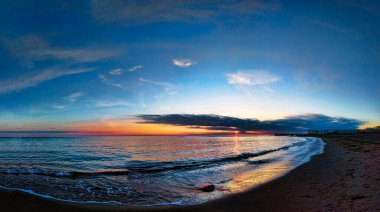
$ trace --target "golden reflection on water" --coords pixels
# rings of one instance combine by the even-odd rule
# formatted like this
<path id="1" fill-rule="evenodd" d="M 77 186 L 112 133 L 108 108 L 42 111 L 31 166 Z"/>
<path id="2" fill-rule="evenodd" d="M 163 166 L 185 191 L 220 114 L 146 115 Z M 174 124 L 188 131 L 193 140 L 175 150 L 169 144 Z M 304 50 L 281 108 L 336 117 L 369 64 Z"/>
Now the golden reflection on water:
<path id="1" fill-rule="evenodd" d="M 255 187 L 262 184 L 281 176 L 285 174 L 289 170 L 293 167 L 290 161 L 284 161 L 266 165 L 260 168 L 254 170 L 241 173 L 234 177 L 234 179 L 224 185 L 224 188 L 228 190 L 233 193 L 240 192 L 245 189 Z"/>
<path id="2" fill-rule="evenodd" d="M 239 136 L 227 137 L 221 137 L 215 142 L 213 138 L 203 137 L 168 137 L 152 136 L 150 137 L 124 137 L 122 138 L 106 137 L 96 142 L 92 142 L 91 145 L 102 149 L 105 153 L 122 154 L 140 152 L 145 152 L 145 154 L 133 154 L 128 160 L 145 161 L 145 160 L 162 161 L 169 161 L 190 158 L 208 157 L 211 159 L 226 155 L 239 155 L 247 149 L 251 149 L 251 151 L 257 151 L 260 149 L 269 149 L 272 143 L 268 142 L 259 142 L 251 143 L 246 141 L 252 138 Z M 239 173 L 233 172 L 237 174 L 232 177 L 228 169 L 233 168 L 225 165 L 224 167 L 226 170 L 224 179 L 233 178 L 231 181 L 224 183 L 220 186 L 217 186 L 216 192 L 210 193 L 200 193 L 198 195 L 206 200 L 212 196 L 216 197 L 228 193 L 236 193 L 260 185 L 283 175 L 289 170 L 295 167 L 290 161 L 283 160 L 278 162 L 270 163 L 256 167 L 251 167 L 253 170 L 245 170 Z M 261 141 L 269 138 L 264 137 L 255 137 L 255 140 Z M 265 159 L 269 155 L 259 156 Z M 276 153 L 273 153 L 269 156 L 274 157 Z M 150 155 L 145 155 L 153 152 L 156 154 Z M 105 162 L 105 165 L 112 165 Z M 235 163 L 230 166 L 237 166 Z M 202 185 L 197 186 L 202 187 Z"/>
<path id="3" fill-rule="evenodd" d="M 233 139 L 233 153 L 236 154 L 240 154 L 239 148 L 240 146 L 239 142 L 239 138 L 236 134 Z"/>

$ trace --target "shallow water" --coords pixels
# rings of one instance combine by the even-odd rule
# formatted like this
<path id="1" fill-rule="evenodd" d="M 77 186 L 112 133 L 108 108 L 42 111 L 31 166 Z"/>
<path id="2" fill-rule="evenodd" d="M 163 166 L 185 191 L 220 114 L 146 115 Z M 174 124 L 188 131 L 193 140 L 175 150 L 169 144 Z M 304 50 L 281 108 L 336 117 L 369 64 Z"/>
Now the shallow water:
<path id="1" fill-rule="evenodd" d="M 312 155 L 323 153 L 323 141 L 317 138 L 262 136 L 241 137 L 237 136 L 212 137 L 200 136 L 141 136 L 137 137 L 127 136 L 125 137 L 75 137 L 53 138 L 0 138 L 0 187 L 10 189 L 17 189 L 45 197 L 69 201 L 95 203 L 123 204 L 136 206 L 174 204 L 196 204 L 231 193 L 242 191 L 253 186 L 259 185 L 275 178 L 308 161 Z M 211 184 L 215 185 L 217 190 L 207 193 L 198 189 Z"/>

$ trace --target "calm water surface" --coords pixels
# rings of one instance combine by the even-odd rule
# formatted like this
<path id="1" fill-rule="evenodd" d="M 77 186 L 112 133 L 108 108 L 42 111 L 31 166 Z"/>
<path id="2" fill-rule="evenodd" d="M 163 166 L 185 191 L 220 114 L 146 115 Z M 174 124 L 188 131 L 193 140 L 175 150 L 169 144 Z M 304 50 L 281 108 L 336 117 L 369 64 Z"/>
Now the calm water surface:
<path id="1" fill-rule="evenodd" d="M 151 205 L 180 204 L 184 205 L 201 203 L 230 193 L 239 192 L 251 187 L 259 185 L 284 174 L 290 170 L 310 160 L 310 157 L 323 152 L 323 141 L 317 138 L 284 137 L 266 136 L 238 137 L 216 137 L 194 136 L 177 137 L 171 136 L 141 137 L 76 137 L 54 138 L 0 138 L 0 186 L 4 189 L 16 189 L 42 196 L 46 198 L 53 198 L 66 201 L 74 201 L 90 203 L 124 204 L 136 206 Z M 216 185 L 216 191 L 207 193 L 198 189 L 211 184 Z"/>

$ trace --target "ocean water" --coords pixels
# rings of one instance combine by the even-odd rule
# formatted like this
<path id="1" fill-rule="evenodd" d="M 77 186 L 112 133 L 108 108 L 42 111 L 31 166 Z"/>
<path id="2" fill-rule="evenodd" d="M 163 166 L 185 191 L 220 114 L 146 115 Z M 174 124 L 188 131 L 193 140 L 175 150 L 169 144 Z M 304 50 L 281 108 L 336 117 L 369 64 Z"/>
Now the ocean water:
<path id="1" fill-rule="evenodd" d="M 285 137 L 269 136 L 223 136 L 219 137 L 211 136 L 135 136 L 124 137 L 73 137 L 53 138 L 0 138 L 0 188 L 19 190 L 44 197 L 58 199 L 64 201 L 80 202 L 92 204 L 122 204 L 134 206 L 162 205 L 171 204 L 186 205 L 197 204 L 229 194 L 243 191 L 249 188 L 260 185 L 284 174 L 298 166 L 310 160 L 311 156 L 322 153 L 324 142 L 318 138 Z M 199 189 L 210 184 L 215 185 L 215 192 L 204 192 Z"/>

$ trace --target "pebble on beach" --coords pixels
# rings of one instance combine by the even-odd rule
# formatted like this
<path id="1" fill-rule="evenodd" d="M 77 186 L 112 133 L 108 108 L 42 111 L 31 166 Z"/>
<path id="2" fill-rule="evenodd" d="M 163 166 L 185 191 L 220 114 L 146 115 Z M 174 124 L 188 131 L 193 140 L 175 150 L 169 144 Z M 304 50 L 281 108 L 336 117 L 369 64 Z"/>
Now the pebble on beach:
<path id="1" fill-rule="evenodd" d="M 204 192 L 213 192 L 215 189 L 215 185 L 211 185 L 213 184 L 209 185 L 208 185 L 201 188 L 200 190 Z"/>

